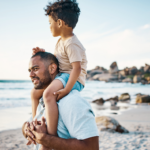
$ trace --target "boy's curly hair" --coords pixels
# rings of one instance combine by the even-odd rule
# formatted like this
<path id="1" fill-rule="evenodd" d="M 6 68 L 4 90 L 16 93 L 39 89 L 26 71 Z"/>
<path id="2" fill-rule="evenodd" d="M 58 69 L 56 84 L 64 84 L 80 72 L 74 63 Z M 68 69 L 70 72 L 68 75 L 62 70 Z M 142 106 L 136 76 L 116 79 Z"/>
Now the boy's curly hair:
<path id="1" fill-rule="evenodd" d="M 65 23 L 67 25 L 73 29 L 74 29 L 78 21 L 78 20 L 80 13 L 80 8 L 78 6 L 78 2 L 77 4 L 76 0 L 58 0 L 53 3 L 50 2 L 49 5 L 47 5 L 45 10 L 46 14 L 44 15 L 47 15 L 51 16 L 56 22 L 59 19 L 63 20 Z"/>

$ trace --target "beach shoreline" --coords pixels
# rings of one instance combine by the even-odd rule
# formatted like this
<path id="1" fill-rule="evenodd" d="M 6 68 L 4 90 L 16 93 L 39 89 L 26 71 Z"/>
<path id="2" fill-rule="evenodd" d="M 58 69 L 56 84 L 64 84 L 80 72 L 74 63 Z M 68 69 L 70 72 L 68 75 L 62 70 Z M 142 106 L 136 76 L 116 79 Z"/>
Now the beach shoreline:
<path id="1" fill-rule="evenodd" d="M 117 120 L 120 124 L 128 130 L 129 130 L 129 133 L 127 134 L 114 133 L 104 132 L 99 131 L 99 136 L 100 150 L 106 150 L 104 149 L 111 150 L 134 150 L 138 149 L 143 150 L 150 150 L 150 116 L 149 118 L 150 110 L 150 106 L 146 105 L 137 105 L 137 107 L 136 108 L 125 111 L 120 115 L 112 115 L 110 116 Z M 3 150 L 22 150 L 33 149 L 33 148 L 32 144 L 30 147 L 26 146 L 26 139 L 23 137 L 22 132 L 20 127 L 19 129 L 15 129 L 3 131 L 0 132 L 0 149 Z"/>

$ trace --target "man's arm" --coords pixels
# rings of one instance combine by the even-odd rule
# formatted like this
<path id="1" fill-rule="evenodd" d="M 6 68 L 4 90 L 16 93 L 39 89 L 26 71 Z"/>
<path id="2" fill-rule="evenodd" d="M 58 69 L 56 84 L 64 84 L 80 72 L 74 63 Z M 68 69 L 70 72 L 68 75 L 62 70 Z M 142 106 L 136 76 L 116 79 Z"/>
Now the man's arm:
<path id="1" fill-rule="evenodd" d="M 98 141 L 99 143 L 99 138 L 97 137 L 92 137 L 84 140 L 70 139 L 64 139 L 57 137 L 46 134 L 40 139 L 39 139 L 41 144 L 46 147 L 49 148 L 51 148 L 59 150 L 99 150 L 99 146 Z"/>
<path id="2" fill-rule="evenodd" d="M 41 125 L 38 125 L 35 121 L 29 129 L 28 127 L 28 131 L 26 133 L 30 138 L 30 140 L 33 140 L 40 144 L 41 144 L 45 147 L 58 150 L 99 150 L 99 140 L 98 136 L 92 137 L 84 140 L 70 139 L 65 139 L 50 135 L 49 136 L 46 132 L 46 126 L 44 118 L 42 118 L 42 120 Z"/>

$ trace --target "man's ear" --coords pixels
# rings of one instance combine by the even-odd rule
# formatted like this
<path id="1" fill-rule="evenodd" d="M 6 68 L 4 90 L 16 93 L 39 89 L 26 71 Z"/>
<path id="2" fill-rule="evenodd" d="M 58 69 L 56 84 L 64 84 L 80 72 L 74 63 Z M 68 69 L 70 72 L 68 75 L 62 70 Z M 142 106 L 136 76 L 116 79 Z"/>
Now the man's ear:
<path id="1" fill-rule="evenodd" d="M 57 70 L 57 65 L 55 63 L 51 63 L 53 64 L 49 65 L 49 72 L 50 74 L 54 74 Z"/>
<path id="2" fill-rule="evenodd" d="M 64 21 L 60 19 L 58 19 L 57 22 L 59 28 L 60 28 L 64 25 Z"/>

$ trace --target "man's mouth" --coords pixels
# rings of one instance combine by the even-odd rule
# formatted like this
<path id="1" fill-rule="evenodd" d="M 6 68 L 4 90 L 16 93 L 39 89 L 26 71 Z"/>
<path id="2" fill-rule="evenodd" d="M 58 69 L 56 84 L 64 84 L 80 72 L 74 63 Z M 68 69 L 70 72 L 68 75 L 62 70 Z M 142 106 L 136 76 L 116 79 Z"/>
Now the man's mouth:
<path id="1" fill-rule="evenodd" d="M 32 80 L 33 84 L 37 84 L 39 82 L 39 78 L 32 78 Z"/>

